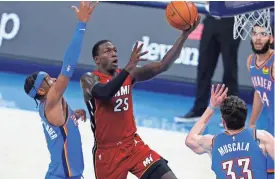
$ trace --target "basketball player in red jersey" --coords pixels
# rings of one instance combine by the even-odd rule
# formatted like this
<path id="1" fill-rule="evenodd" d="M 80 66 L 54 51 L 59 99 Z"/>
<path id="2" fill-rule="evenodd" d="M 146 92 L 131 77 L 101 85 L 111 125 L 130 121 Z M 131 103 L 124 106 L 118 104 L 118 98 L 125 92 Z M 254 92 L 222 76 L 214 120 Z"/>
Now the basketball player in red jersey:
<path id="1" fill-rule="evenodd" d="M 133 50 L 129 61 L 124 69 L 118 69 L 118 60 L 116 47 L 108 40 L 104 40 L 97 42 L 93 48 L 93 57 L 98 68 L 97 71 L 85 73 L 81 78 L 81 86 L 83 90 L 84 99 L 90 114 L 91 120 L 91 127 L 94 133 L 95 139 L 95 144 L 93 149 L 95 173 L 97 179 L 126 179 L 129 172 L 142 179 L 176 179 L 176 177 L 168 166 L 167 161 L 145 144 L 136 132 L 136 126 L 133 111 L 132 90 L 134 83 L 148 80 L 169 69 L 169 68 L 179 56 L 185 41 L 191 32 L 196 28 L 200 20 L 199 16 L 196 22 L 188 31 L 183 31 L 181 36 L 177 40 L 174 45 L 167 53 L 161 61 L 150 63 L 141 67 L 136 67 L 141 57 L 148 52 L 141 52 L 143 44 L 136 43 Z"/>

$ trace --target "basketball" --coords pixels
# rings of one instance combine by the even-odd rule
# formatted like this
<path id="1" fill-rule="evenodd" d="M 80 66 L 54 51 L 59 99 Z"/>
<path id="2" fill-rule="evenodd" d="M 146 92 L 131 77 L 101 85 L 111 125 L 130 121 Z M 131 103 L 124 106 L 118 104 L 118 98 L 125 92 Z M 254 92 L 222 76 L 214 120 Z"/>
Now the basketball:
<path id="1" fill-rule="evenodd" d="M 172 1 L 167 5 L 166 10 L 166 18 L 169 24 L 173 27 L 179 30 L 186 30 L 190 28 L 195 22 L 198 16 L 198 12 L 197 8 L 194 3 L 190 2 L 182 1 Z"/>

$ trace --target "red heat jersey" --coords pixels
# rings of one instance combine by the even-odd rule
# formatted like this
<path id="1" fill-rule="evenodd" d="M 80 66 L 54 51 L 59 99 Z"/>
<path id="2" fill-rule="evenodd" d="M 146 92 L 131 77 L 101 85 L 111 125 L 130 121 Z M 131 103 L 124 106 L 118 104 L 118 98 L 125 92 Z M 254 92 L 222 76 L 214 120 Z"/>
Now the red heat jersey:
<path id="1" fill-rule="evenodd" d="M 94 98 L 89 102 L 91 106 L 93 113 L 94 118 L 91 122 L 92 127 L 95 137 L 96 143 L 101 144 L 105 144 L 116 143 L 128 137 L 133 136 L 136 132 L 136 126 L 133 112 L 132 89 L 133 85 L 132 84 L 132 79 L 130 74 L 126 79 L 121 87 L 117 93 L 113 96 L 111 100 L 105 101 Z M 114 77 L 102 73 L 98 71 L 95 71 L 92 73 L 99 77 L 99 82 L 105 84 Z M 117 69 L 117 73 L 121 72 Z"/>

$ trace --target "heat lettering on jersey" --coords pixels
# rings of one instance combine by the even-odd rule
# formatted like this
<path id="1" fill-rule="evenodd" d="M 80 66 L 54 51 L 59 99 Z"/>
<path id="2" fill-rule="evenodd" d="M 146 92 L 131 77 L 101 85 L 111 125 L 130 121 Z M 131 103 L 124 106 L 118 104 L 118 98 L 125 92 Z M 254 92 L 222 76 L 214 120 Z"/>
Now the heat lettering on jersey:
<path id="1" fill-rule="evenodd" d="M 271 91 L 272 81 L 267 79 L 260 76 L 252 76 L 251 79 L 254 87 L 257 88 L 255 87 L 260 87 L 266 90 Z"/>
<path id="2" fill-rule="evenodd" d="M 51 139 L 51 140 L 55 140 L 53 139 L 57 138 L 57 134 L 56 133 L 53 129 L 53 128 L 48 125 L 48 124 L 43 121 L 42 122 L 42 123 L 44 126 L 47 132 Z"/>
<path id="3" fill-rule="evenodd" d="M 238 142 L 234 143 L 228 144 L 222 146 L 218 148 L 218 150 L 221 156 L 225 155 L 226 154 L 231 152 L 242 151 L 249 151 L 249 149 L 250 143 L 246 142 Z"/>
<path id="4" fill-rule="evenodd" d="M 119 91 L 115 94 L 115 97 L 121 97 L 119 96 L 129 95 L 131 90 L 131 86 L 129 85 L 124 85 L 126 86 L 122 86 Z"/>

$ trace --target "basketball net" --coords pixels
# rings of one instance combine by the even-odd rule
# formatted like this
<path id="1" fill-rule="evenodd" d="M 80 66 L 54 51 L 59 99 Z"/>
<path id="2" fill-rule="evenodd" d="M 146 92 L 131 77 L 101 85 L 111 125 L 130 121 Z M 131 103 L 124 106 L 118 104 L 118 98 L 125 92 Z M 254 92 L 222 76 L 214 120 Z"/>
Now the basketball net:
<path id="1" fill-rule="evenodd" d="M 256 25 L 266 28 L 266 33 L 271 34 L 272 34 L 271 26 L 270 9 L 263 9 L 259 10 L 234 16 L 234 24 L 233 35 L 234 39 L 236 39 L 240 37 L 243 40 L 245 40 L 248 36 L 251 37 L 252 31 L 254 26 Z"/>

